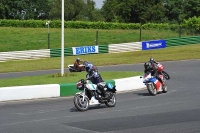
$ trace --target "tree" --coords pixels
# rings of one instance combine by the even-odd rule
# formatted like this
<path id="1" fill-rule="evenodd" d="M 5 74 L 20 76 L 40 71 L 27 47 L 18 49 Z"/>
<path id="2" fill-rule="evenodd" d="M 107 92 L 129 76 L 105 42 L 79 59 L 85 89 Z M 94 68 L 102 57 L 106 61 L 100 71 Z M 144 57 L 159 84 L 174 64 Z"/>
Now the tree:
<path id="1" fill-rule="evenodd" d="M 118 21 L 117 15 L 116 11 L 115 6 L 117 6 L 118 3 L 117 0 L 105 0 L 103 3 L 103 5 L 101 9 L 103 15 L 106 21 L 109 22 Z"/>
<path id="2" fill-rule="evenodd" d="M 195 16 L 200 16 L 200 1 L 198 0 L 168 0 L 164 1 L 166 2 L 165 6 L 166 10 L 166 16 L 168 17 L 169 21 L 177 23 L 176 22 L 182 23 L 183 19 L 187 19 Z"/>
<path id="3" fill-rule="evenodd" d="M 74 20 L 91 21 L 95 21 L 104 20 L 102 16 L 101 15 L 100 10 L 96 9 L 95 8 L 95 2 L 92 0 L 65 0 L 64 3 L 64 9 L 65 7 L 64 14 L 65 20 L 69 21 Z M 50 18 L 53 19 L 60 19 L 61 17 L 61 0 L 55 0 L 53 4 L 52 9 L 50 13 Z"/>
<path id="4" fill-rule="evenodd" d="M 0 16 L 1 18 L 12 19 L 47 19 L 49 15 L 50 8 L 49 0 L 1 0 L 0 5 Z"/>
<path id="5" fill-rule="evenodd" d="M 165 15 L 165 9 L 163 6 L 163 2 L 159 0 L 105 0 L 104 5 L 103 3 L 102 11 L 105 16 L 106 21 L 116 21 L 116 19 L 120 22 L 128 22 L 126 23 L 135 22 L 135 23 L 142 22 L 161 22 L 163 18 Z"/>
<path id="6" fill-rule="evenodd" d="M 80 19 L 77 20 L 90 21 L 104 21 L 104 19 L 102 15 L 101 16 L 101 12 L 100 10 L 95 8 L 95 2 L 92 0 L 85 0 L 84 3 L 83 11 L 80 13 Z"/>
<path id="7" fill-rule="evenodd" d="M 0 19 L 4 19 L 5 17 L 5 8 L 3 4 L 1 2 L 0 5 Z"/>
<path id="8" fill-rule="evenodd" d="M 138 10 L 139 18 L 140 22 L 144 23 L 151 22 L 164 22 L 168 19 L 165 16 L 165 14 L 166 10 L 163 4 L 163 1 L 159 0 L 155 0 L 147 1 L 144 0 L 143 3 L 143 7 L 139 1 L 137 1 L 138 6 L 140 10 Z"/>
<path id="9" fill-rule="evenodd" d="M 195 16 L 200 16 L 200 1 L 198 0 L 184 0 L 183 3 L 185 3 L 184 7 L 183 11 L 184 9 L 184 14 L 186 14 L 185 17 L 185 19 L 187 19 L 191 18 Z"/>
<path id="10" fill-rule="evenodd" d="M 65 0 L 64 3 L 64 14 L 65 20 L 76 20 L 76 19 L 80 13 L 83 9 L 84 2 L 81 0 Z M 55 0 L 52 6 L 52 9 L 50 13 L 50 18 L 53 19 L 61 19 L 61 6 L 62 0 Z"/>

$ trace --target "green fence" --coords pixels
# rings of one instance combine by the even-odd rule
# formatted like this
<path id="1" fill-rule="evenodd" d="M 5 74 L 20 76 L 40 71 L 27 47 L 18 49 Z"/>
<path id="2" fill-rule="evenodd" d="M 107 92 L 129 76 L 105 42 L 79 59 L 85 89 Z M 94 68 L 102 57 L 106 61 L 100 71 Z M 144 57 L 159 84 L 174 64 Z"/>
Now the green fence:
<path id="1" fill-rule="evenodd" d="M 50 55 L 51 59 L 53 57 L 61 57 L 61 48 L 56 48 L 58 49 L 50 49 Z M 73 54 L 72 48 L 65 48 L 64 51 L 64 56 L 72 56 Z"/>
<path id="2" fill-rule="evenodd" d="M 193 36 L 191 37 L 186 37 L 176 38 L 166 39 L 166 41 L 167 47 L 176 46 L 184 45 L 193 44 L 200 44 L 200 36 Z"/>
<path id="3" fill-rule="evenodd" d="M 108 53 L 108 45 L 99 45 L 99 53 Z"/>

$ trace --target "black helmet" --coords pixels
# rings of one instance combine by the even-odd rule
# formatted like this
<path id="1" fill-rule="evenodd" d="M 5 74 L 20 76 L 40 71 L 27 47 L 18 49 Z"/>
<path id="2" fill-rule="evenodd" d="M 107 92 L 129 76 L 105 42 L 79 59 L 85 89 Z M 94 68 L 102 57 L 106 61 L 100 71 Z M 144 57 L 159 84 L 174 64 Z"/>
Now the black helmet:
<path id="1" fill-rule="evenodd" d="M 147 70 L 151 68 L 152 68 L 151 63 L 150 62 L 146 62 L 145 64 L 144 62 L 144 66 L 145 70 Z"/>
<path id="2" fill-rule="evenodd" d="M 156 61 L 152 58 L 151 57 L 149 61 L 151 62 L 153 62 Z"/>
<path id="3" fill-rule="evenodd" d="M 77 58 L 76 61 L 79 62 L 80 62 L 80 58 Z"/>

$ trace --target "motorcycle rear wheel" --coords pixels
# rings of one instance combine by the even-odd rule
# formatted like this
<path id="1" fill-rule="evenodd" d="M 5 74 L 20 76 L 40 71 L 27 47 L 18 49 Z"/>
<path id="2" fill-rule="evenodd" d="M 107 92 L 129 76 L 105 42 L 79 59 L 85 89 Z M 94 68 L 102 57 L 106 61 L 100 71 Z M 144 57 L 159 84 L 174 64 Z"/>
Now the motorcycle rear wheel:
<path id="1" fill-rule="evenodd" d="M 74 97 L 74 104 L 76 108 L 80 111 L 87 111 L 89 107 L 89 101 L 88 97 L 85 96 L 84 98 L 84 102 L 83 100 L 83 96 L 79 94 L 76 94 Z"/>
<path id="2" fill-rule="evenodd" d="M 167 72 L 163 71 L 162 72 L 162 73 L 165 78 L 165 79 L 169 80 L 170 78 L 169 74 Z"/>
<path id="3" fill-rule="evenodd" d="M 167 93 L 167 86 L 165 86 L 167 85 L 163 86 L 163 91 L 161 92 L 166 93 Z"/>

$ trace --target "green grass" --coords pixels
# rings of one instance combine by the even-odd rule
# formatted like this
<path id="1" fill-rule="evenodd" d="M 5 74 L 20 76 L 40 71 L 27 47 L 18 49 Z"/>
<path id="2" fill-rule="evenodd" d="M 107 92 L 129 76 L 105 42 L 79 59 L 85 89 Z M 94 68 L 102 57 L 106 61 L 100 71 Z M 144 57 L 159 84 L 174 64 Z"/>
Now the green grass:
<path id="1" fill-rule="evenodd" d="M 147 61 L 151 57 L 158 61 L 168 61 L 183 60 L 196 59 L 200 59 L 200 44 L 195 44 L 197 45 L 190 45 L 174 47 L 170 47 L 163 49 L 156 50 L 138 51 L 122 53 L 108 54 L 95 54 L 87 55 L 73 56 L 69 56 L 65 57 L 64 62 L 64 64 L 66 69 L 68 65 L 73 63 L 77 57 L 84 61 L 89 61 L 93 63 L 94 65 L 99 66 L 109 65 L 126 64 L 143 63 Z M 61 58 L 59 57 L 57 58 L 50 58 L 34 60 L 25 60 L 15 61 L 1 62 L 0 65 L 0 73 L 12 72 L 31 71 L 38 70 L 59 69 L 61 68 Z"/>
<path id="2" fill-rule="evenodd" d="M 83 72 L 79 73 L 67 73 L 67 75 L 63 77 L 55 77 L 56 74 L 49 75 L 35 76 L 29 76 L 17 78 L 5 79 L 1 79 L 0 82 L 0 87 L 18 86 L 31 85 L 51 84 L 69 83 L 76 83 L 78 80 L 83 79 L 85 78 L 86 74 L 86 72 Z M 120 78 L 124 78 L 128 77 L 137 76 L 142 74 L 142 72 L 120 72 L 116 71 L 118 72 L 100 72 L 104 80 L 116 79 Z"/>
<path id="3" fill-rule="evenodd" d="M 0 52 L 15 51 L 31 50 L 46 49 L 48 48 L 48 29 L 46 28 L 26 28 L 4 27 L 0 27 Z M 94 45 L 96 44 L 95 39 L 96 41 L 96 31 L 98 31 L 98 43 L 99 45 L 106 44 L 113 44 L 131 42 L 135 42 L 140 41 L 140 30 L 112 30 L 90 29 L 65 29 L 65 47 L 70 47 L 83 46 Z M 176 38 L 179 36 L 178 33 L 168 30 L 142 30 L 142 40 L 153 40 L 157 39 Z M 61 29 L 55 28 L 51 28 L 50 31 L 50 48 L 60 48 L 61 46 Z"/>

